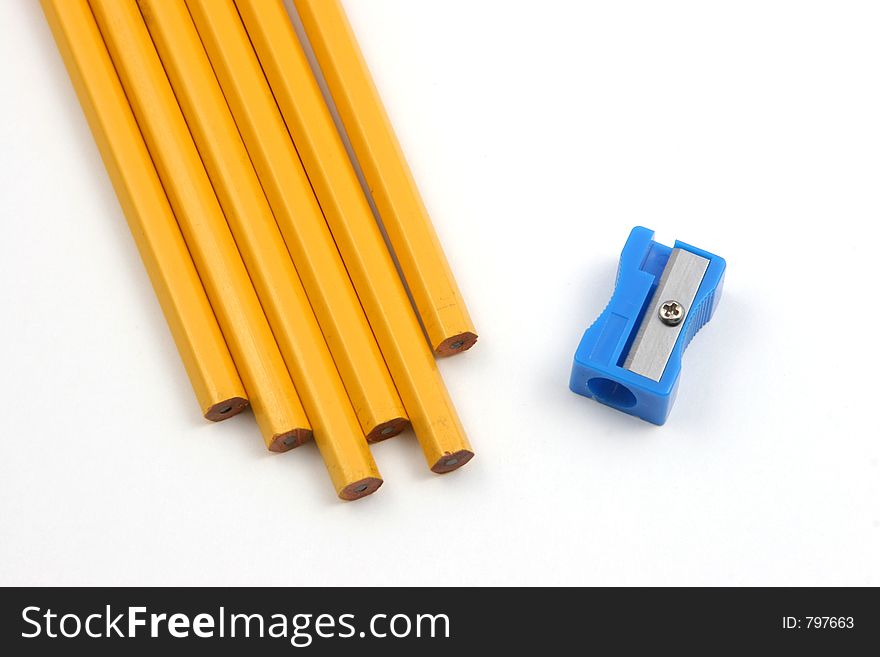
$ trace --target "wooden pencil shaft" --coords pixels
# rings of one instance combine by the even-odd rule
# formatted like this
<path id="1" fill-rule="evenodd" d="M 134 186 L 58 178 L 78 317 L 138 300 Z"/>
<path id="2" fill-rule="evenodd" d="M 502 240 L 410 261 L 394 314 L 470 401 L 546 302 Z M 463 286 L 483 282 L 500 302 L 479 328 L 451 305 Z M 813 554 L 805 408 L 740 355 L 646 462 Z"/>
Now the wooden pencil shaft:
<path id="1" fill-rule="evenodd" d="M 94 18 L 86 0 L 42 0 L 42 5 L 113 184 L 203 413 L 209 420 L 219 420 L 235 415 L 247 406 L 246 394 L 155 169 Z"/>
<path id="2" fill-rule="evenodd" d="M 207 3 L 203 12 L 194 4 L 192 13 L 202 40 L 291 254 L 363 430 L 370 441 L 390 437 L 408 426 L 406 414 L 337 248 L 245 31 L 233 8 Z"/>
<path id="3" fill-rule="evenodd" d="M 432 347 L 438 355 L 453 355 L 466 350 L 476 342 L 477 335 L 432 223 L 340 0 L 293 0 L 365 177 Z"/>
<path id="4" fill-rule="evenodd" d="M 237 5 L 327 220 L 383 353 L 430 467 L 436 472 L 447 472 L 462 466 L 473 454 L 407 296 L 318 86 L 281 2 L 262 0 L 240 0 Z M 188 0 L 190 7 L 212 16 L 212 23 L 221 20 L 219 16 L 235 18 L 235 9 L 230 1 Z"/>
<path id="5" fill-rule="evenodd" d="M 138 0 L 141 11 L 225 214 L 244 261 L 313 428 L 314 437 L 338 494 L 342 499 L 356 499 L 377 490 L 382 481 L 306 295 L 194 25 L 183 0 Z"/>
<path id="6" fill-rule="evenodd" d="M 137 6 L 134 0 L 91 0 L 90 4 L 144 138 L 229 347 L 267 445 L 272 451 L 285 451 L 311 437 L 309 424 L 230 231 Z"/>

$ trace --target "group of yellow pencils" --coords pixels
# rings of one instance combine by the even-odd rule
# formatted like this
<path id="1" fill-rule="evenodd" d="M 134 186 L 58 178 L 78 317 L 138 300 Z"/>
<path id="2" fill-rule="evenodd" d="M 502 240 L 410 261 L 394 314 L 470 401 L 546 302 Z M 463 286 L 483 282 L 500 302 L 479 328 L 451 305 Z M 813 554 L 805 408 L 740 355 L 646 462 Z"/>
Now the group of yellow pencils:
<path id="1" fill-rule="evenodd" d="M 269 450 L 283 452 L 315 438 L 339 498 L 351 501 L 373 493 L 383 482 L 367 444 L 388 438 L 412 426 L 432 471 L 445 474 L 469 462 L 473 454 L 434 359 L 464 351 L 478 338 L 339 0 L 295 0 L 296 7 L 386 231 L 400 274 L 282 0 L 41 0 L 206 419 L 229 418 L 250 405 Z"/>

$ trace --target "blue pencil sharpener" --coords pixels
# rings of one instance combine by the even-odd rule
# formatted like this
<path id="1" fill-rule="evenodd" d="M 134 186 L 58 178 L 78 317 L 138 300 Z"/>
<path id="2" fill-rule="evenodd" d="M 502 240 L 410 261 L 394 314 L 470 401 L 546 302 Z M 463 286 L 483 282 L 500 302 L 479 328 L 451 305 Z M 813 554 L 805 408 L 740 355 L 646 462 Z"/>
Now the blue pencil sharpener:
<path id="1" fill-rule="evenodd" d="M 584 335 L 576 352 L 570 382 L 570 390 L 657 425 L 665 424 L 677 392 L 682 356 L 692 338 L 712 317 L 720 299 L 726 264 L 723 258 L 678 241 L 671 248 L 653 241 L 654 231 L 637 226 L 631 232 L 622 251 L 614 292 L 607 307 Z"/>

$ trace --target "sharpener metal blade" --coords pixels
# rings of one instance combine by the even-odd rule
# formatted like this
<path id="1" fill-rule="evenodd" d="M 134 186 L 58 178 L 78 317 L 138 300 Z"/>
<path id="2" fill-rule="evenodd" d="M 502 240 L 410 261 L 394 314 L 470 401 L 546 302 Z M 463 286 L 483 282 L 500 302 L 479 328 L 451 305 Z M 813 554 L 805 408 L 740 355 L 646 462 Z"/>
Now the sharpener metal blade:
<path id="1" fill-rule="evenodd" d="M 624 363 L 624 368 L 635 373 L 656 381 L 660 381 L 688 315 L 692 304 L 709 265 L 709 260 L 680 248 L 674 248 L 671 253 L 655 292 L 644 315 L 641 326 Z M 684 309 L 684 317 L 676 325 L 672 326 L 662 321 L 659 315 L 660 305 L 670 301 L 678 302 Z"/>

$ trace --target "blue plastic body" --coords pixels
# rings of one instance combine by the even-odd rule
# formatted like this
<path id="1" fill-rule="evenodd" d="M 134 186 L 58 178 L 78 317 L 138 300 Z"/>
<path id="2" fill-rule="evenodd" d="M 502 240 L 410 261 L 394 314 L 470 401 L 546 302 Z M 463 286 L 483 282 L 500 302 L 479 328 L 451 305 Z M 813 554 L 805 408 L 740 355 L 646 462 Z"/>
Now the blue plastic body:
<path id="1" fill-rule="evenodd" d="M 570 382 L 570 390 L 657 425 L 665 424 L 676 396 L 680 376 L 682 355 L 692 338 L 712 317 L 720 299 L 726 264 L 723 258 L 678 241 L 671 248 L 653 241 L 653 230 L 637 226 L 631 232 L 622 252 L 614 292 L 607 307 L 584 335 L 576 352 Z M 708 259 L 709 264 L 660 381 L 656 381 L 622 368 L 673 248 L 683 249 Z"/>

